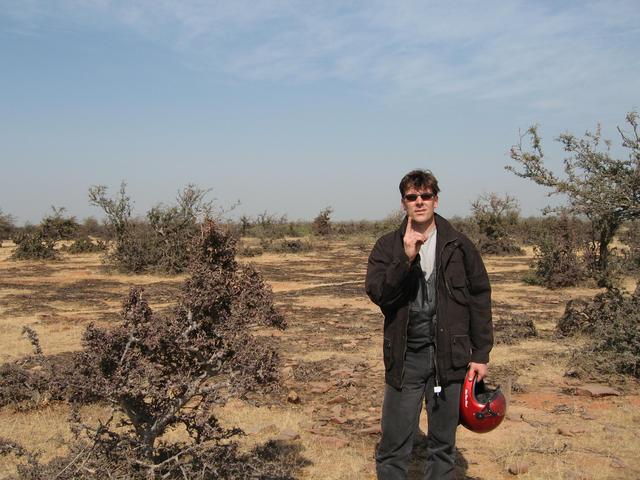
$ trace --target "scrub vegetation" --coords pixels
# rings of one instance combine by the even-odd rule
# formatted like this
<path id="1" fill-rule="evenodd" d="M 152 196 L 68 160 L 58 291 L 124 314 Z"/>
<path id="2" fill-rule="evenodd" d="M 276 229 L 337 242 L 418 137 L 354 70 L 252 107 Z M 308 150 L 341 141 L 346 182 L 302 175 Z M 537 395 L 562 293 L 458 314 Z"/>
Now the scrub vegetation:
<path id="1" fill-rule="evenodd" d="M 0 357 L 0 478 L 112 478 L 321 479 L 374 478 L 372 453 L 378 438 L 384 373 L 381 358 L 381 312 L 365 298 L 364 284 L 367 256 L 376 238 L 402 222 L 401 210 L 379 221 L 335 221 L 332 208 L 323 209 L 313 221 L 293 221 L 269 212 L 228 221 L 207 197 L 209 192 L 188 184 L 171 204 L 159 204 L 138 218 L 124 183 L 113 196 L 102 186 L 91 187 L 88 198 L 106 217 L 79 222 L 57 207 L 37 225 L 16 226 L 14 217 L 0 209 L 0 319 L 3 348 Z M 521 218 L 516 198 L 491 192 L 476 199 L 469 217 L 451 219 L 483 251 L 491 282 L 496 341 L 489 370 L 489 383 L 501 384 L 511 399 L 505 426 L 482 437 L 460 430 L 457 472 L 460 478 L 508 478 L 525 462 L 528 478 L 635 478 L 640 470 L 637 407 L 640 403 L 640 253 L 638 116 L 632 111 L 619 135 L 630 159 L 613 159 L 598 130 L 580 139 L 566 133 L 558 138 L 568 154 L 563 179 L 545 168 L 538 130 L 532 127 L 512 150 L 512 159 L 523 168 L 516 173 L 569 198 L 568 208 L 548 212 L 541 218 Z M 424 465 L 418 436 L 409 479 L 419 478 Z"/>

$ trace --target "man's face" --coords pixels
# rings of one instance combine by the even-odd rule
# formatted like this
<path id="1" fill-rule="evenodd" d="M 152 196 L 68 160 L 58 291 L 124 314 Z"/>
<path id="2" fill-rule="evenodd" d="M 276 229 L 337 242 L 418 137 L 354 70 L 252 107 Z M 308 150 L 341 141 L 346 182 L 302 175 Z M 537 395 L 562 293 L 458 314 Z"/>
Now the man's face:
<path id="1" fill-rule="evenodd" d="M 438 205 L 438 197 L 434 196 L 429 199 L 423 199 L 420 194 L 427 194 L 432 195 L 431 189 L 427 187 L 415 187 L 411 186 L 407 188 L 401 201 L 403 209 L 411 220 L 417 224 L 430 224 L 434 217 L 435 209 Z"/>

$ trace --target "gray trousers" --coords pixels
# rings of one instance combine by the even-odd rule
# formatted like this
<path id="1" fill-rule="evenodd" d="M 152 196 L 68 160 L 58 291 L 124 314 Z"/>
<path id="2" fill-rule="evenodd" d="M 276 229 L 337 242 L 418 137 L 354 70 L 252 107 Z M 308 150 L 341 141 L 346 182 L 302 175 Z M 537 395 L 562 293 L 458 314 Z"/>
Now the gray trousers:
<path id="1" fill-rule="evenodd" d="M 403 388 L 399 390 L 386 384 L 381 421 L 382 437 L 376 453 L 376 462 L 377 478 L 381 480 L 406 480 L 415 431 L 417 432 L 423 397 L 426 403 L 428 424 L 426 467 L 423 478 L 430 480 L 450 479 L 454 472 L 456 428 L 458 424 L 461 383 L 452 383 L 443 388 L 439 395 L 434 395 L 434 369 L 431 349 L 427 347 L 416 352 L 406 351 Z"/>

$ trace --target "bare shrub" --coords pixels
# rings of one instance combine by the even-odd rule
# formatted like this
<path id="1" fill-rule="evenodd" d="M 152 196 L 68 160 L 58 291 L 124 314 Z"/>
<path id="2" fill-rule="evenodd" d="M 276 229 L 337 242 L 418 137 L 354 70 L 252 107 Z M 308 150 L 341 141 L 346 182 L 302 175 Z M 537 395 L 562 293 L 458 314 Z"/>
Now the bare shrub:
<path id="1" fill-rule="evenodd" d="M 61 249 L 71 254 L 79 254 L 86 253 L 103 252 L 107 250 L 107 245 L 104 241 L 98 240 L 97 242 L 93 242 L 89 237 L 83 236 L 76 239 L 72 244 L 67 247 L 64 247 Z"/>
<path id="2" fill-rule="evenodd" d="M 15 218 L 9 214 L 5 214 L 0 207 L 0 247 L 2 244 L 3 240 L 11 238 L 14 232 L 15 228 Z"/>
<path id="3" fill-rule="evenodd" d="M 278 216 L 264 211 L 256 216 L 250 231 L 252 235 L 263 241 L 266 241 L 283 238 L 290 233 L 287 217 L 286 215 Z"/>
<path id="4" fill-rule="evenodd" d="M 282 241 L 278 242 L 274 250 L 280 253 L 299 253 L 311 251 L 315 246 L 309 241 L 298 239 L 283 239 Z"/>
<path id="5" fill-rule="evenodd" d="M 557 325 L 557 332 L 561 335 L 572 335 L 578 333 L 594 334 L 597 324 L 602 322 L 606 323 L 619 313 L 625 311 L 631 304 L 627 301 L 630 299 L 617 289 L 608 289 L 589 300 L 575 299 L 568 302 L 563 315 Z"/>
<path id="6" fill-rule="evenodd" d="M 49 215 L 44 217 L 39 226 L 39 228 L 45 238 L 49 238 L 55 240 L 67 240 L 75 237 L 80 227 L 74 217 L 65 216 L 64 214 L 66 210 L 65 207 L 58 207 L 52 206 L 52 213 Z"/>
<path id="7" fill-rule="evenodd" d="M 265 252 L 269 252 L 289 254 L 303 253 L 321 248 L 318 243 L 308 239 L 292 239 L 284 238 L 282 239 L 261 239 L 259 247 L 248 247 L 242 250 L 242 254 L 246 256 L 252 256 L 259 255 Z"/>
<path id="8" fill-rule="evenodd" d="M 506 344 L 510 345 L 515 344 L 525 339 L 537 337 L 538 333 L 534 323 L 532 319 L 527 317 L 522 316 L 503 320 L 498 320 L 494 322 L 494 331 L 497 344 Z"/>
<path id="9" fill-rule="evenodd" d="M 151 268 L 156 258 L 153 242 L 153 233 L 148 223 L 142 220 L 135 219 L 128 222 L 127 229 L 122 236 L 116 238 L 113 247 L 107 253 L 104 258 L 105 263 L 110 267 L 122 272 L 129 273 L 140 273 Z"/>
<path id="10" fill-rule="evenodd" d="M 609 289 L 588 301 L 572 301 L 567 304 L 564 315 L 557 324 L 557 333 L 562 336 L 585 334 L 589 339 L 586 345 L 574 352 L 573 359 L 574 364 L 585 376 L 607 376 L 622 374 L 640 378 L 640 284 L 631 295 L 616 289 Z"/>
<path id="11" fill-rule="evenodd" d="M 640 220 L 636 220 L 629 223 L 626 230 L 621 237 L 622 242 L 628 247 L 624 254 L 624 262 L 625 270 L 630 273 L 635 273 L 640 272 Z"/>
<path id="12" fill-rule="evenodd" d="M 84 219 L 80 226 L 78 233 L 80 237 L 89 237 L 98 238 L 102 240 L 109 240 L 109 234 L 105 225 L 92 216 L 91 216 Z"/>
<path id="13" fill-rule="evenodd" d="M 17 234 L 13 237 L 13 241 L 17 246 L 10 258 L 13 260 L 55 260 L 59 258 L 59 254 L 55 249 L 55 239 L 46 237 L 41 229 L 37 229 L 33 232 L 24 232 Z"/>
<path id="14" fill-rule="evenodd" d="M 576 238 L 577 221 L 564 213 L 558 218 L 549 219 L 546 223 L 547 228 L 537 239 L 534 246 L 534 257 L 530 274 L 524 278 L 527 283 L 542 285 L 549 288 L 556 288 L 574 286 L 580 283 L 585 277 L 585 271 L 584 262 L 578 257 L 577 252 L 579 248 Z"/>
<path id="15" fill-rule="evenodd" d="M 106 216 L 106 223 L 108 234 L 113 240 L 114 244 L 112 249 L 108 251 L 104 258 L 105 263 L 111 267 L 124 272 L 138 273 L 143 271 L 153 264 L 152 239 L 151 231 L 147 223 L 132 219 L 133 203 L 126 191 L 126 184 L 123 180 L 119 190 L 113 198 L 107 197 L 107 187 L 102 185 L 93 186 L 89 188 L 89 199 L 90 203 L 102 209 Z"/>
<path id="16" fill-rule="evenodd" d="M 70 402 L 87 402 L 94 401 L 99 398 L 91 385 L 86 383 L 85 372 L 92 366 L 84 365 L 78 361 L 78 352 L 60 354 L 52 357 L 44 356 L 42 351 L 37 333 L 31 327 L 23 327 L 23 334 L 31 343 L 34 354 L 10 363 L 0 364 L 0 407 L 10 405 L 19 410 L 27 410 L 38 407 L 51 401 L 62 400 Z"/>
<path id="17" fill-rule="evenodd" d="M 240 452 L 234 438 L 242 433 L 238 428 L 222 428 L 212 411 L 212 406 L 224 404 L 231 396 L 245 397 L 253 392 L 264 392 L 277 387 L 278 354 L 263 341 L 250 335 L 250 326 L 259 324 L 285 328 L 284 318 L 273 306 L 273 296 L 256 270 L 251 267 L 240 267 L 235 260 L 235 240 L 218 229 L 213 222 L 207 221 L 192 246 L 193 254 L 178 305 L 170 314 L 161 315 L 153 313 L 141 288 L 132 288 L 122 307 L 123 324 L 109 330 L 89 326 L 83 337 L 83 349 L 75 364 L 84 366 L 83 381 L 112 406 L 112 416 L 95 427 L 82 425 L 78 415 L 73 427 L 76 438 L 69 455 L 46 464 L 31 461 L 18 467 L 21 478 L 41 479 L 48 478 L 116 478 L 146 479 L 151 478 L 292 479 L 294 470 L 303 464 L 297 449 L 272 442 L 258 447 L 246 454 Z M 190 439 L 170 441 L 163 435 L 178 427 L 183 427 Z"/>
<path id="18" fill-rule="evenodd" d="M 14 260 L 55 260 L 60 258 L 59 254 L 55 249 L 56 241 L 73 238 L 77 231 L 78 225 L 74 217 L 64 217 L 65 207 L 60 208 L 52 207 L 53 213 L 44 217 L 40 224 L 32 228 L 25 228 L 21 231 L 14 234 L 13 240 L 17 247 L 10 258 Z"/>
<path id="19" fill-rule="evenodd" d="M 240 235 L 245 237 L 248 233 L 253 224 L 253 222 L 250 217 L 246 215 L 242 215 L 239 220 L 240 224 Z"/>
<path id="20" fill-rule="evenodd" d="M 473 217 L 478 226 L 479 234 L 478 246 L 482 253 L 504 255 L 522 255 L 522 250 L 515 242 L 512 236 L 511 231 L 518 222 L 519 218 L 519 208 L 516 199 L 508 195 L 501 197 L 494 193 L 478 196 L 472 204 Z"/>
<path id="21" fill-rule="evenodd" d="M 315 235 L 322 236 L 327 236 L 332 233 L 331 214 L 333 213 L 333 209 L 329 206 L 320 211 L 313 221 L 313 231 Z"/>
<path id="22" fill-rule="evenodd" d="M 454 216 L 448 219 L 456 230 L 466 235 L 475 245 L 479 245 L 481 236 L 478 223 L 474 217 L 468 217 Z"/>
<path id="23" fill-rule="evenodd" d="M 106 186 L 94 186 L 89 189 L 89 199 L 92 204 L 101 208 L 107 216 L 107 225 L 114 239 L 114 247 L 105 257 L 106 263 L 120 271 L 138 273 L 148 270 L 171 274 L 183 272 L 188 267 L 192 240 L 198 231 L 202 220 L 213 213 L 213 203 L 205 199 L 209 191 L 190 184 L 179 192 L 174 205 L 156 205 L 146 213 L 146 221 L 132 218 L 133 207 L 132 202 L 126 191 L 126 184 L 123 182 L 115 198 L 108 198 Z"/>
<path id="24" fill-rule="evenodd" d="M 264 249 L 260 246 L 256 246 L 246 245 L 240 248 L 238 252 L 239 257 L 240 256 L 249 257 L 254 257 L 262 255 L 264 253 Z"/>

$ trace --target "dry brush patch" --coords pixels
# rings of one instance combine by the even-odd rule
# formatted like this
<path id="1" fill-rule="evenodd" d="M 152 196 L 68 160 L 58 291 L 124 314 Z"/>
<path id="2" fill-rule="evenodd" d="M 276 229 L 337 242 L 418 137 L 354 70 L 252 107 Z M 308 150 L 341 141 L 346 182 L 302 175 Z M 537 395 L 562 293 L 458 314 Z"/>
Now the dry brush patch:
<path id="1" fill-rule="evenodd" d="M 374 479 L 373 451 L 378 438 L 377 431 L 384 385 L 381 363 L 381 314 L 364 298 L 360 289 L 364 278 L 367 252 L 336 240 L 328 250 L 282 255 L 268 254 L 248 259 L 276 288 L 275 301 L 288 320 L 289 328 L 281 332 L 263 328 L 252 330 L 253 335 L 265 338 L 279 353 L 282 361 L 280 372 L 285 388 L 262 396 L 260 405 L 247 401 L 235 401 L 215 411 L 224 427 L 240 425 L 248 434 L 239 440 L 240 452 L 249 452 L 254 445 L 278 436 L 297 436 L 312 464 L 303 468 L 299 478 L 310 479 L 343 478 Z M 639 423 L 632 402 L 638 402 L 638 386 L 627 385 L 624 396 L 605 399 L 575 396 L 569 391 L 581 382 L 565 376 L 573 342 L 554 337 L 555 324 L 562 315 L 566 301 L 578 297 L 590 298 L 598 291 L 585 288 L 550 290 L 520 282 L 531 258 L 531 251 L 527 257 L 489 257 L 487 262 L 494 293 L 494 312 L 501 343 L 495 347 L 490 368 L 491 382 L 513 386 L 510 416 L 495 433 L 483 437 L 460 429 L 458 442 L 461 453 L 459 471 L 461 478 L 513 478 L 506 470 L 514 461 L 523 460 L 529 462 L 529 471 L 520 478 L 571 478 L 568 472 L 584 471 L 592 478 L 633 478 L 639 468 L 634 453 L 640 446 L 634 435 Z M 136 277 L 156 285 L 164 300 L 170 300 L 172 278 Z M 56 272 L 70 259 L 66 258 L 44 277 L 56 279 Z M 298 403 L 287 402 L 287 394 L 292 389 L 298 396 Z M 538 336 L 526 336 L 532 331 L 530 322 L 511 322 L 523 318 L 532 322 Z M 126 284 L 128 276 L 103 277 Z M 624 439 L 623 448 L 617 448 L 614 438 Z M 52 328 L 53 321 L 39 326 L 38 330 Z M 559 427 L 572 436 L 558 433 Z M 149 287 L 144 291 L 152 297 Z"/>
<path id="2" fill-rule="evenodd" d="M 284 319 L 274 307 L 271 294 L 254 268 L 239 266 L 235 261 L 235 242 L 212 223 L 208 222 L 195 242 L 189 273 L 176 306 L 170 314 L 157 314 L 152 311 L 141 288 L 132 288 L 123 305 L 121 323 L 107 330 L 90 325 L 83 334 L 83 349 L 72 356 L 69 373 L 59 369 L 43 354 L 35 330 L 24 329 L 34 349 L 34 355 L 26 360 L 36 365 L 15 363 L 5 365 L 4 378 L 8 386 L 6 398 L 20 385 L 56 399 L 57 390 L 40 391 L 58 380 L 64 400 L 71 404 L 73 441 L 69 443 L 69 453 L 45 463 L 39 461 L 37 453 L 8 439 L 0 441 L 2 454 L 16 456 L 18 475 L 22 478 L 131 478 L 249 478 L 290 479 L 294 471 L 304 464 L 296 445 L 271 442 L 257 446 L 248 453 L 241 453 L 234 439 L 243 433 L 235 427 L 222 427 L 213 411 L 214 405 L 222 405 L 232 396 L 246 397 L 254 392 L 267 391 L 277 386 L 278 353 L 248 332 L 251 324 L 262 324 L 285 328 Z M 76 405 L 98 399 L 111 407 L 109 419 L 92 425 L 84 422 Z M 186 438 L 171 440 L 166 436 L 175 430 L 184 430 Z M 19 406 L 25 398 L 6 399 Z"/>

